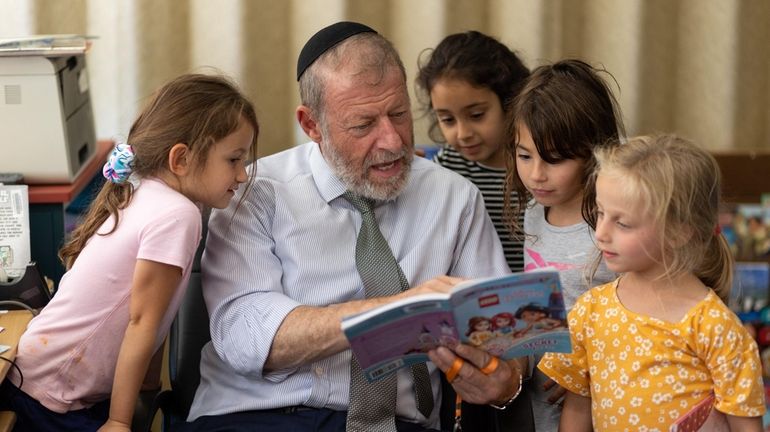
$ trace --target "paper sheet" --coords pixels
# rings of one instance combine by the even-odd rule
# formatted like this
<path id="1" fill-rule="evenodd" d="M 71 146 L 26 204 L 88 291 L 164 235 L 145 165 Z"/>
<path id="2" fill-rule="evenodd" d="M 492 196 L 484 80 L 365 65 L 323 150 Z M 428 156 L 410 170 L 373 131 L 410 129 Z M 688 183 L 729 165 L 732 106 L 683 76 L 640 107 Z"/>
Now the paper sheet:
<path id="1" fill-rule="evenodd" d="M 31 261 L 30 242 L 28 186 L 24 185 L 0 185 L 0 265 L 9 278 L 22 277 L 28 263 Z"/>

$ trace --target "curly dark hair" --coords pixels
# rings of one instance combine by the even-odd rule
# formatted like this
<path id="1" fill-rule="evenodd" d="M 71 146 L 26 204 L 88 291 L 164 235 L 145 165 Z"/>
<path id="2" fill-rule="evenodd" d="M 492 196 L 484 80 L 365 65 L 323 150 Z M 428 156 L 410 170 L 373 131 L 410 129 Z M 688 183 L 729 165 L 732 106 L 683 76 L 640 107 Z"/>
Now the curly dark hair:
<path id="1" fill-rule="evenodd" d="M 463 80 L 476 87 L 488 88 L 497 95 L 504 110 L 508 109 L 514 98 L 522 88 L 530 72 L 514 52 L 494 38 L 477 31 L 468 31 L 450 35 L 445 38 L 433 49 L 426 49 L 420 54 L 418 64 L 419 70 L 416 80 L 416 93 L 426 115 L 432 118 L 428 136 L 436 142 L 444 142 L 444 138 L 439 129 L 437 119 L 430 115 L 433 109 L 430 99 L 430 92 L 440 78 L 449 78 Z"/>

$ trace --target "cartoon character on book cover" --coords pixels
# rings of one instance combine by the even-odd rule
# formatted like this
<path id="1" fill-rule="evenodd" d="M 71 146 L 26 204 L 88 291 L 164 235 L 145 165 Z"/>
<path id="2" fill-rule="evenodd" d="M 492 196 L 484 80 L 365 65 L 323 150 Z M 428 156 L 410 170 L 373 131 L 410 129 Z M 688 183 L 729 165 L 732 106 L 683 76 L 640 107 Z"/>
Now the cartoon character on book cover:
<path id="1" fill-rule="evenodd" d="M 423 324 L 420 334 L 417 337 L 416 345 L 410 349 L 403 354 L 422 353 L 426 353 L 431 350 L 436 348 L 439 344 L 439 342 L 436 338 L 431 332 L 425 324 Z"/>
<path id="2" fill-rule="evenodd" d="M 465 342 L 498 356 L 518 354 L 525 355 L 536 346 L 539 351 L 558 350 L 565 350 L 569 348 L 569 336 L 563 310 L 560 291 L 557 286 L 549 286 L 546 290 L 541 289 L 510 291 L 504 287 L 491 289 L 482 295 L 458 305 L 459 315 L 467 314 L 464 323 L 468 323 L 461 331 Z"/>
<path id="3" fill-rule="evenodd" d="M 439 343 L 444 346 L 450 347 L 454 347 L 459 341 L 455 335 L 455 328 L 451 323 L 446 320 L 442 320 L 439 325 L 440 330 Z"/>
<path id="4" fill-rule="evenodd" d="M 521 306 L 516 312 L 514 316 L 526 323 L 526 327 L 521 332 L 520 330 L 519 335 L 523 335 L 530 332 L 535 333 L 553 329 L 559 327 L 566 326 L 566 324 L 563 320 L 551 318 L 550 313 L 548 308 L 537 303 L 528 303 L 528 304 Z"/>
<path id="5" fill-rule="evenodd" d="M 471 344 L 478 347 L 484 344 L 488 340 L 495 336 L 492 330 L 492 322 L 490 318 L 479 316 L 474 316 L 469 319 L 468 325 L 468 329 L 465 333 L 468 337 Z"/>

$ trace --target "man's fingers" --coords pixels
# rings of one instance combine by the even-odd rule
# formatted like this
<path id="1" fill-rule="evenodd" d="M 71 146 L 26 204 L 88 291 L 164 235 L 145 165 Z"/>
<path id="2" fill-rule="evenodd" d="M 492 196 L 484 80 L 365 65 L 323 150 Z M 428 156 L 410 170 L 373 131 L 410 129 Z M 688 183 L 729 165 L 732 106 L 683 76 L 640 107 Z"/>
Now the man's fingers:
<path id="1" fill-rule="evenodd" d="M 489 353 L 467 345 L 459 344 L 455 349 L 456 353 L 470 362 L 478 369 L 481 369 L 488 365 L 492 356 Z"/>
<path id="2" fill-rule="evenodd" d="M 427 281 L 417 286 L 417 290 L 413 289 L 405 292 L 411 291 L 415 293 L 436 292 L 445 293 L 450 291 L 453 286 L 465 279 L 447 276 L 440 276 Z"/>
<path id="3" fill-rule="evenodd" d="M 452 351 L 445 347 L 438 347 L 437 349 L 429 351 L 428 355 L 430 359 L 441 371 L 446 373 L 449 369 L 453 363 L 455 358 L 457 357 Z"/>
<path id="4" fill-rule="evenodd" d="M 463 366 L 465 362 L 462 358 L 456 357 L 451 366 L 446 372 L 446 377 L 448 382 L 451 383 L 455 380 Z"/>

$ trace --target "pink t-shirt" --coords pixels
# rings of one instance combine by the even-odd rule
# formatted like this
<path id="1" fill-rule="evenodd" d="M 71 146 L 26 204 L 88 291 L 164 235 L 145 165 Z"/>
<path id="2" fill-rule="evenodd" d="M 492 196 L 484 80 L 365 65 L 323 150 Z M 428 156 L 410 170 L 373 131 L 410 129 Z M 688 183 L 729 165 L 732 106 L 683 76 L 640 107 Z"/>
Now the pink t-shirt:
<path id="1" fill-rule="evenodd" d="M 16 361 L 23 375 L 23 391 L 53 411 L 62 413 L 87 407 L 110 397 L 119 350 L 128 324 L 131 286 L 136 259 L 144 259 L 177 266 L 183 270 L 183 277 L 158 330 L 155 347 L 160 347 L 175 315 L 187 286 L 193 257 L 201 236 L 201 214 L 194 203 L 159 180 L 143 179 L 127 208 L 121 211 L 118 228 L 108 236 L 94 235 L 83 249 L 72 267 L 62 278 L 59 289 L 49 304 L 30 323 L 20 341 Z M 18 374 L 13 368 L 9 373 L 10 380 L 18 387 L 20 380 Z M 97 232 L 106 232 L 114 225 L 111 216 Z"/>

